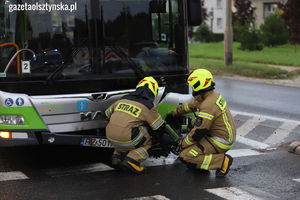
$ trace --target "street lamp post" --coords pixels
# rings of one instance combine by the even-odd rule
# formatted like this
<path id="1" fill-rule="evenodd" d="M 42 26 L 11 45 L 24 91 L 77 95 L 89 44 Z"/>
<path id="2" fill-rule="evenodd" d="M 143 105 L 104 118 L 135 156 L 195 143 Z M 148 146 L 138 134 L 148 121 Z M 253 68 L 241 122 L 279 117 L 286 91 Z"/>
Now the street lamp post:
<path id="1" fill-rule="evenodd" d="M 211 30 L 212 33 L 213 31 L 213 27 L 214 13 L 214 8 L 211 8 L 211 10 L 209 14 L 210 18 L 211 26 L 210 24 Z"/>
<path id="2" fill-rule="evenodd" d="M 233 39 L 232 28 L 232 0 L 226 0 L 226 11 L 225 15 L 226 22 L 226 26 L 224 34 L 224 51 L 225 55 L 224 56 L 225 66 L 231 65 L 232 63 L 232 43 Z"/>

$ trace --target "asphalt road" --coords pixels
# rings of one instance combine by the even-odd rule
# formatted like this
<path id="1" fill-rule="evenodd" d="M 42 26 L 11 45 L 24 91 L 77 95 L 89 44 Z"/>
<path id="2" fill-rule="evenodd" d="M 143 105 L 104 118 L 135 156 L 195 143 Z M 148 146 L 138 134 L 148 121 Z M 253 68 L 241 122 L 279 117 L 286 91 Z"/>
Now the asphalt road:
<path id="1" fill-rule="evenodd" d="M 138 176 L 114 170 L 110 166 L 110 151 L 93 148 L 83 148 L 64 146 L 53 147 L 49 146 L 37 147 L 0 148 L 0 200 L 79 199 L 133 199 L 137 200 L 170 199 L 174 200 L 189 199 L 234 199 L 251 200 L 288 199 L 292 200 L 300 199 L 300 156 L 287 152 L 286 146 L 291 140 L 300 138 L 300 111 L 298 99 L 300 94 L 299 89 L 223 79 L 216 79 L 217 88 L 228 102 L 234 114 L 238 130 L 237 145 L 227 153 L 234 157 L 234 162 L 228 175 L 224 178 L 216 178 L 214 170 L 205 174 L 187 169 L 173 157 L 156 159 L 150 159 L 144 164 L 148 167 L 146 174 Z"/>
<path id="2" fill-rule="evenodd" d="M 236 158 L 231 171 L 226 178 L 215 178 L 214 171 L 204 174 L 197 171 L 192 171 L 185 168 L 182 164 L 178 163 L 162 166 L 148 167 L 145 175 L 135 175 L 113 170 L 84 173 L 77 172 L 61 174 L 50 173 L 50 169 L 61 170 L 84 164 L 90 164 L 96 162 L 108 162 L 105 157 L 100 157 L 101 151 L 83 151 L 79 149 L 74 149 L 64 150 L 60 148 L 50 148 L 52 153 L 46 149 L 30 148 L 24 149 L 10 149 L 13 153 L 14 158 L 10 160 L 13 163 L 7 163 L 4 168 L 1 166 L 1 171 L 10 168 L 17 170 L 21 170 L 30 178 L 22 180 L 18 180 L 4 181 L 0 182 L 0 200 L 19 200 L 28 199 L 32 200 L 47 199 L 127 199 L 145 197 L 149 197 L 159 195 L 171 200 L 192 199 L 210 199 L 221 200 L 222 198 L 215 194 L 216 190 L 232 189 L 237 193 L 236 199 L 299 199 L 300 191 L 300 183 L 294 180 L 296 177 L 300 177 L 299 167 L 300 161 L 300 157 L 282 150 L 274 152 L 267 152 L 258 156 L 251 156 Z M 4 153 L 10 153 L 6 150 L 0 149 L 2 157 Z"/>
<path id="3" fill-rule="evenodd" d="M 267 84 L 255 83 L 236 80 L 227 79 L 223 78 L 216 78 L 216 90 L 220 92 L 229 103 L 229 104 L 232 109 L 252 113 L 262 114 L 282 118 L 297 120 L 300 120 L 300 88 L 297 88 L 285 86 L 279 86 Z"/>

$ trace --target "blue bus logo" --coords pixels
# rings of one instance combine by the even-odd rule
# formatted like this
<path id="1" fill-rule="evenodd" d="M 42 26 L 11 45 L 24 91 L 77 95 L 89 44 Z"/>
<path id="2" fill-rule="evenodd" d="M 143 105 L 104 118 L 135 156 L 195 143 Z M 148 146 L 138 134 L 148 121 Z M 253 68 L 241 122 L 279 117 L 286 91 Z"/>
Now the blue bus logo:
<path id="1" fill-rule="evenodd" d="M 77 107 L 78 111 L 83 112 L 87 109 L 87 101 L 85 100 L 81 100 L 77 102 Z"/>

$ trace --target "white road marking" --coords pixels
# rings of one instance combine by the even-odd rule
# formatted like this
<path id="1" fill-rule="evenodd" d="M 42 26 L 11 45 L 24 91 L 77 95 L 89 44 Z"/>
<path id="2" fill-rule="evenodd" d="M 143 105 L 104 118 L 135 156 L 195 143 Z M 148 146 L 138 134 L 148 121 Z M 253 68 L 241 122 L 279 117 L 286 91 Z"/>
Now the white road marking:
<path id="1" fill-rule="evenodd" d="M 300 125 L 300 121 L 292 120 L 281 118 L 274 117 L 263 115 L 256 114 L 237 111 L 231 111 L 234 116 L 238 115 L 242 115 L 247 116 L 252 118 L 248 120 L 238 128 L 237 129 L 237 141 L 241 143 L 246 144 L 255 148 L 261 149 L 265 149 L 271 147 L 267 144 L 273 145 L 282 143 L 288 136 L 292 131 L 294 129 L 299 125 Z M 279 121 L 284 123 L 274 131 L 264 142 L 264 143 L 249 139 L 244 137 L 262 122 L 266 120 L 270 120 Z M 243 136 L 241 137 L 238 136 Z"/>
<path id="2" fill-rule="evenodd" d="M 47 169 L 43 171 L 48 175 L 52 177 L 59 177 L 72 175 L 77 174 L 83 174 L 97 172 L 115 170 L 115 169 L 105 164 L 101 163 L 97 163 L 93 164 L 85 165 L 80 165 L 72 167 L 67 168 L 63 168 Z M 178 156 L 171 153 L 168 157 L 153 158 L 149 158 L 142 164 L 147 167 L 156 166 L 167 165 L 171 165 L 175 163 L 178 157 Z M 248 149 L 234 149 L 228 151 L 228 154 L 235 158 L 238 157 L 255 156 L 263 154 L 259 152 L 254 150 Z M 0 181 L 13 180 L 25 179 L 29 179 L 26 175 L 21 172 L 0 172 Z"/>
<path id="3" fill-rule="evenodd" d="M 155 195 L 153 196 L 138 197 L 137 197 L 126 199 L 123 200 L 170 200 L 170 199 L 162 195 Z"/>
<path id="4" fill-rule="evenodd" d="M 96 163 L 94 164 L 87 165 L 83 165 L 67 168 L 63 168 L 49 169 L 45 170 L 46 174 L 51 176 L 52 177 L 58 177 L 72 175 L 77 174 L 81 174 L 97 172 L 115 170 L 115 169 L 109 166 L 102 163 Z M 143 166 L 150 167 L 154 166 L 171 165 L 175 163 L 178 156 L 171 153 L 168 157 L 152 158 L 148 158 L 143 164 Z M 233 157 L 234 157 L 256 156 L 262 154 L 262 153 L 249 149 L 234 149 L 227 152 Z"/>
<path id="5" fill-rule="evenodd" d="M 288 134 L 286 133 L 291 131 L 300 124 L 300 121 L 290 120 L 261 115 L 254 114 L 236 111 L 232 111 L 233 115 L 237 115 L 238 114 L 253 117 L 246 121 L 242 126 L 237 129 L 238 133 L 237 138 L 237 142 L 250 146 L 256 149 L 266 149 L 270 148 L 270 145 L 254 140 L 242 136 L 246 135 L 257 126 L 261 122 L 267 119 L 284 122 L 273 134 L 266 139 L 266 143 L 272 143 L 282 141 Z M 51 169 L 46 171 L 47 174 L 54 177 L 60 176 L 64 176 L 72 174 L 76 174 L 89 173 L 103 171 L 114 170 L 114 169 L 105 164 L 99 163 L 94 164 L 82 166 L 77 166 L 73 168 L 61 169 Z M 162 157 L 157 159 L 153 158 L 148 159 L 142 164 L 148 167 L 153 166 L 168 165 L 172 165 L 176 160 L 178 156 L 171 154 L 167 157 Z M 255 150 L 247 149 L 235 149 L 228 152 L 232 157 L 238 157 L 255 156 L 263 154 Z M 295 180 L 298 181 L 298 179 Z"/>
<path id="6" fill-rule="evenodd" d="M 267 149 L 271 146 L 270 145 L 260 142 L 259 142 L 255 140 L 250 139 L 242 136 L 237 136 L 236 141 L 240 143 L 245 144 L 254 148 L 259 149 Z"/>
<path id="7" fill-rule="evenodd" d="M 263 153 L 254 150 L 248 149 L 234 149 L 230 150 L 226 153 L 235 158 L 238 157 L 253 156 L 261 155 Z"/>
<path id="8" fill-rule="evenodd" d="M 93 164 L 77 166 L 69 168 L 63 168 L 51 169 L 45 170 L 45 173 L 53 177 L 57 177 L 66 176 L 74 174 L 81 174 L 97 172 L 103 171 L 107 171 L 114 170 L 114 169 L 107 165 L 102 163 L 97 163 Z"/>
<path id="9" fill-rule="evenodd" d="M 281 126 L 276 129 L 264 142 L 270 144 L 278 144 L 283 142 L 285 138 L 289 137 L 288 136 L 292 131 L 294 129 L 298 126 L 298 124 L 293 122 L 284 122 Z"/>
<path id="10" fill-rule="evenodd" d="M 300 178 L 298 179 L 292 179 L 295 181 L 300 182 Z"/>
<path id="11" fill-rule="evenodd" d="M 265 120 L 265 119 L 259 116 L 260 117 L 252 117 L 252 118 L 248 120 L 243 124 L 239 127 L 237 129 L 237 135 L 240 136 L 245 136 L 252 130 L 261 122 Z"/>
<path id="12" fill-rule="evenodd" d="M 205 189 L 205 191 L 206 191 L 213 194 L 218 196 L 224 199 L 231 200 L 260 200 L 275 199 L 279 199 L 279 198 L 273 195 L 254 188 L 245 187 L 245 190 L 244 188 L 242 189 L 235 187 L 225 187 L 223 188 Z"/>
<path id="13" fill-rule="evenodd" d="M 247 192 L 246 192 L 235 187 L 225 187 L 223 188 L 205 189 L 205 191 L 206 191 L 213 194 L 228 200 L 236 200 L 240 199 L 247 200 L 263 200 L 263 199 L 252 195 Z"/>
<path id="14" fill-rule="evenodd" d="M 10 172 L 0 172 L 0 181 L 4 181 L 17 180 L 29 179 L 25 174 L 19 171 L 14 171 Z"/>

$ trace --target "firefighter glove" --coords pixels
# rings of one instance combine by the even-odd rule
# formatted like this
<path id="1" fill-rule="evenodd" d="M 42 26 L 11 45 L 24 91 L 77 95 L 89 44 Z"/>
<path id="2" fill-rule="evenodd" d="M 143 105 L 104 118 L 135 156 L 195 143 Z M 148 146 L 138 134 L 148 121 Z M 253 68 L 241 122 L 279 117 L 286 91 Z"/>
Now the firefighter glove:
<path id="1" fill-rule="evenodd" d="M 157 143 L 153 144 L 149 150 L 148 151 L 148 152 L 151 157 L 158 158 L 162 156 L 164 157 L 168 156 L 169 153 L 165 151 L 162 147 L 160 143 Z"/>
<path id="2" fill-rule="evenodd" d="M 192 135 L 192 139 L 196 142 L 200 141 L 204 136 L 209 134 L 209 130 L 207 129 L 196 129 L 195 133 Z"/>

